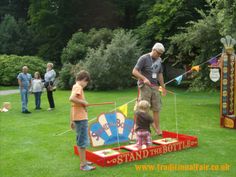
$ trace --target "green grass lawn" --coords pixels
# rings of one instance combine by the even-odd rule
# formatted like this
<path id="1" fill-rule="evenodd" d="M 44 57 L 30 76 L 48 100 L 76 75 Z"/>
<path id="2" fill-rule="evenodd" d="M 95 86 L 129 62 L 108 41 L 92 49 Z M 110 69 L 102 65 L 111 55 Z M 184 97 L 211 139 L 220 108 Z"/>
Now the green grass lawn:
<path id="1" fill-rule="evenodd" d="M 83 172 L 79 170 L 79 157 L 74 155 L 73 150 L 73 145 L 75 145 L 75 132 L 69 132 L 61 136 L 53 136 L 68 129 L 69 129 L 69 120 L 70 104 L 68 100 L 70 93 L 69 91 L 55 91 L 55 97 L 56 109 L 50 112 L 46 111 L 48 105 L 45 92 L 42 97 L 42 111 L 34 111 L 34 97 L 30 95 L 29 109 L 33 114 L 27 115 L 21 113 L 20 95 L 16 94 L 4 96 L 0 96 L 0 104 L 6 101 L 11 102 L 13 108 L 8 113 L 0 113 L 0 177 L 61 177 L 92 176 L 127 177 L 168 176 L 190 177 L 194 176 L 203 177 L 216 177 L 221 176 L 234 177 L 236 173 L 236 157 L 235 153 L 236 143 L 236 134 L 235 130 L 220 128 L 219 123 L 219 93 L 202 93 L 188 92 L 174 88 L 170 88 L 177 93 L 176 99 L 177 121 L 179 133 L 198 136 L 199 142 L 199 147 L 176 152 L 169 153 L 135 162 L 122 164 L 117 166 L 103 168 L 98 166 L 95 171 L 89 172 Z M 219 165 L 226 164 L 230 165 L 229 171 L 161 171 L 156 169 L 152 170 L 136 170 L 136 165 L 152 165 L 156 166 L 158 165 L 171 164 L 196 164 Z M 121 91 L 95 92 L 86 92 L 86 98 L 90 103 L 94 103 L 108 101 L 115 101 L 118 106 L 136 97 L 137 93 L 135 88 Z M 175 106 L 174 96 L 168 95 L 162 99 L 163 107 L 161 114 L 161 126 L 163 130 L 176 131 Z M 113 105 L 94 107 L 89 108 L 89 115 L 90 119 L 96 117 L 99 113 L 108 111 L 114 109 Z M 129 117 L 133 117 L 132 113 L 133 103 L 129 107 Z"/>
<path id="2" fill-rule="evenodd" d="M 17 86 L 0 86 L 0 91 L 9 90 L 14 90 L 20 88 Z"/>

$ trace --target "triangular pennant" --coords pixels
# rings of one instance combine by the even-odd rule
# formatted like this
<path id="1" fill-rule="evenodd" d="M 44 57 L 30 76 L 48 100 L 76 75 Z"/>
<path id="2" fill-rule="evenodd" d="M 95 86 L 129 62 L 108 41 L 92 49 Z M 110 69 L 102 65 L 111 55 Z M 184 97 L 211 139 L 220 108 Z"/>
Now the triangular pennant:
<path id="1" fill-rule="evenodd" d="M 213 65 L 217 64 L 218 60 L 216 57 L 214 57 L 210 59 L 209 62 L 212 66 Z"/>
<path id="2" fill-rule="evenodd" d="M 118 110 L 120 110 L 127 118 L 128 112 L 128 104 L 125 104 L 123 105 L 119 107 L 118 106 Z"/>
<path id="3" fill-rule="evenodd" d="M 175 78 L 175 80 L 176 80 L 178 85 L 180 85 L 181 81 L 182 81 L 183 75 L 181 75 Z"/>
<path id="4" fill-rule="evenodd" d="M 195 71 L 199 72 L 200 68 L 200 66 L 198 65 L 194 66 L 190 69 L 193 71 L 195 70 Z"/>

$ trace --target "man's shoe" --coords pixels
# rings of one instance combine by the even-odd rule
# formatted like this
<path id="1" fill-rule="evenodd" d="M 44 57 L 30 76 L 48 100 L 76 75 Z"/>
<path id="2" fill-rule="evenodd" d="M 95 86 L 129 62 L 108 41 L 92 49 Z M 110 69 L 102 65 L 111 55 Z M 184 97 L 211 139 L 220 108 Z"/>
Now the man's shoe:
<path id="1" fill-rule="evenodd" d="M 28 114 L 32 113 L 31 112 L 27 110 L 25 111 L 23 112 L 27 114 Z"/>

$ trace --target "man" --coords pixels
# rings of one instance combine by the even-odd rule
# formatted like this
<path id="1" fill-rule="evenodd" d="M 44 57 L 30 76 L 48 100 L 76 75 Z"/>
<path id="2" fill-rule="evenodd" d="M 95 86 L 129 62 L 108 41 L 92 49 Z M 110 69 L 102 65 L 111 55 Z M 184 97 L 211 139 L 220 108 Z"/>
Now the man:
<path id="1" fill-rule="evenodd" d="M 31 74 L 28 73 L 28 68 L 27 66 L 23 66 L 22 70 L 22 74 L 21 72 L 17 77 L 20 91 L 22 104 L 22 113 L 25 113 L 28 114 L 32 112 L 29 112 L 27 107 L 28 101 L 28 97 L 29 89 L 31 86 L 32 78 Z"/>
<path id="2" fill-rule="evenodd" d="M 144 55 L 140 57 L 132 72 L 133 75 L 138 78 L 138 85 L 140 89 L 140 93 L 139 100 L 145 100 L 149 102 L 151 106 L 153 113 L 154 124 L 156 125 L 157 129 L 157 134 L 162 136 L 162 132 L 160 128 L 159 118 L 159 114 L 161 107 L 161 100 L 160 95 L 158 89 L 159 85 L 159 83 L 162 88 L 162 95 L 164 96 L 166 95 L 166 91 L 164 83 L 163 74 L 163 70 L 161 65 L 161 61 L 162 61 L 160 57 L 164 52 L 165 50 L 164 46 L 160 43 L 156 43 L 153 47 L 151 52 Z"/>

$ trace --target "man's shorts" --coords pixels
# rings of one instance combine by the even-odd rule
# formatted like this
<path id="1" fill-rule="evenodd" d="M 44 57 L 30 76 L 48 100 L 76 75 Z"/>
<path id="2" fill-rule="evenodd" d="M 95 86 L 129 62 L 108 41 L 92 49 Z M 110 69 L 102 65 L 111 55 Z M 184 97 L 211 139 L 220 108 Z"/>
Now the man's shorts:
<path id="1" fill-rule="evenodd" d="M 74 121 L 75 123 L 75 127 L 77 136 L 76 139 L 77 145 L 81 148 L 85 148 L 87 147 L 89 143 L 88 138 L 88 120 L 82 120 L 80 121 Z"/>
<path id="2" fill-rule="evenodd" d="M 139 101 L 141 100 L 145 100 L 149 102 L 151 106 L 151 110 L 157 112 L 159 112 L 161 110 L 161 106 L 162 106 L 160 94 L 157 88 L 158 87 L 152 87 L 145 84 L 142 84 L 144 85 L 140 88 L 140 92 Z"/>

